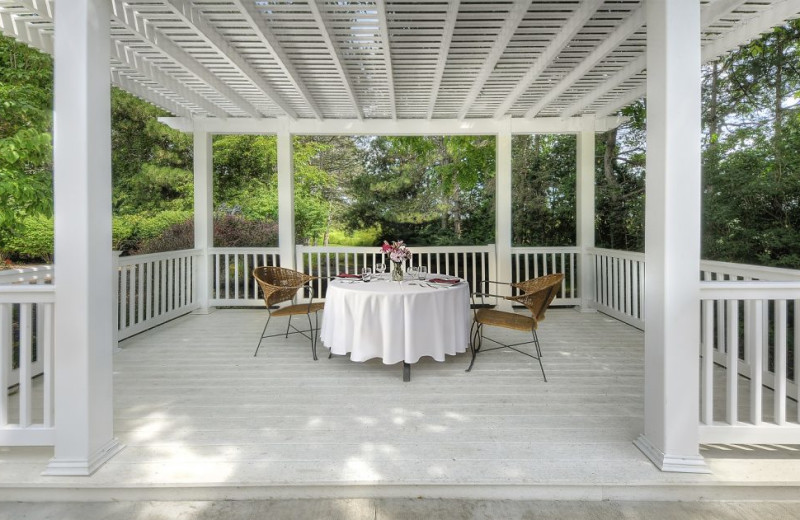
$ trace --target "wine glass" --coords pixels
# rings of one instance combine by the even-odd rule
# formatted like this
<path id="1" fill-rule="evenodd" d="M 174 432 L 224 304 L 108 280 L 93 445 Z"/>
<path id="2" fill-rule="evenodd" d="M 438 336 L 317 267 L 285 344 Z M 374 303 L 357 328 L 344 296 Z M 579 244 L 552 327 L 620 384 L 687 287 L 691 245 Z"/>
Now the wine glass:
<path id="1" fill-rule="evenodd" d="M 372 269 L 368 267 L 364 267 L 363 269 L 362 267 L 361 277 L 362 281 L 367 282 L 371 280 L 372 273 Z"/>
<path id="2" fill-rule="evenodd" d="M 419 266 L 417 269 L 417 276 L 419 280 L 424 280 L 427 278 L 427 274 L 428 270 L 427 266 Z"/>
<path id="3" fill-rule="evenodd" d="M 375 264 L 374 268 L 377 275 L 377 278 L 380 278 L 383 273 L 385 272 L 386 268 L 386 264 L 382 262 L 380 262 Z"/>
<path id="4" fill-rule="evenodd" d="M 418 267 L 413 265 L 408 267 L 407 271 L 412 280 L 417 278 Z"/>

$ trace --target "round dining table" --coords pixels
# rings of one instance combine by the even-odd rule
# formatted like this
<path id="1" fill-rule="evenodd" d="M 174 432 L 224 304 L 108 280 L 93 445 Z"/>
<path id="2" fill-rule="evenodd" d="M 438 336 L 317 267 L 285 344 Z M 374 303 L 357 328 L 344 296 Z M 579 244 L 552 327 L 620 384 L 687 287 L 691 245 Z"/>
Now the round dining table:
<path id="1" fill-rule="evenodd" d="M 328 285 L 320 338 L 331 354 L 342 355 L 350 354 L 351 361 L 361 362 L 379 357 L 385 365 L 403 362 L 405 382 L 410 380 L 410 365 L 426 355 L 440 362 L 447 356 L 465 352 L 469 345 L 469 332 L 471 321 L 468 284 L 461 280 L 453 284 L 453 278 L 431 274 L 424 280 L 406 278 L 400 282 L 391 280 L 390 275 L 386 274 L 366 282 L 356 279 L 340 278 L 334 280 Z M 432 283 L 438 279 L 449 279 L 449 283 Z"/>

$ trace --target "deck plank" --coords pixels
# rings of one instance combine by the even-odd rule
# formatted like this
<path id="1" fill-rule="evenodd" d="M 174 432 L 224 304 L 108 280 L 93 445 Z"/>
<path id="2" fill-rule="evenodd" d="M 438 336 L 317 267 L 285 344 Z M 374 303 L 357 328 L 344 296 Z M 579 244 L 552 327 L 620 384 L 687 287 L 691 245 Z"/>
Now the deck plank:
<path id="1" fill-rule="evenodd" d="M 760 459 L 725 456 L 709 460 L 715 475 L 661 474 L 631 443 L 643 431 L 643 333 L 602 315 L 579 313 L 570 309 L 552 309 L 540 331 L 549 383 L 542 380 L 538 363 L 518 354 L 500 351 L 481 354 L 472 372 L 465 373 L 470 355 L 448 356 L 444 363 L 425 359 L 412 367 L 412 382 L 403 384 L 400 364 L 388 366 L 377 360 L 356 364 L 341 356 L 327 359 L 327 350 L 320 347 L 320 360 L 312 361 L 309 344 L 303 337 L 274 338 L 253 358 L 253 351 L 265 317 L 263 311 L 237 309 L 184 317 L 124 341 L 115 356 L 115 433 L 126 448 L 89 478 L 45 477 L 39 475 L 52 451 L 45 448 L 0 449 L 0 462 L 12 471 L 0 471 L 0 486 L 126 488 L 280 486 L 407 486 L 409 494 L 427 486 L 468 486 L 561 486 L 577 490 L 573 496 L 603 497 L 580 486 L 602 486 L 607 496 L 623 497 L 626 487 L 644 488 L 736 485 L 779 481 L 796 487 L 800 482 L 800 469 L 780 461 L 780 476 L 773 476 Z M 749 472 L 738 476 L 738 466 Z"/>

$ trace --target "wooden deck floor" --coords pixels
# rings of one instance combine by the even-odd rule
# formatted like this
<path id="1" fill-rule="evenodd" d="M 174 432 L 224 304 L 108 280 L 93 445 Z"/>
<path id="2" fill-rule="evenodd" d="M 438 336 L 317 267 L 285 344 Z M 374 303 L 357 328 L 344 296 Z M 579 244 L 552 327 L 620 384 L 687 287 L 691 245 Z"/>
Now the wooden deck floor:
<path id="1" fill-rule="evenodd" d="M 464 373 L 470 357 L 464 353 L 440 363 L 427 359 L 413 366 L 411 383 L 402 382 L 400 365 L 385 366 L 378 360 L 357 364 L 344 357 L 326 358 L 326 349 L 315 363 L 305 338 L 274 339 L 253 358 L 253 349 L 266 317 L 260 310 L 221 310 L 209 315 L 188 316 L 123 342 L 115 358 L 115 432 L 126 448 L 89 478 L 45 477 L 39 475 L 53 451 L 42 448 L 0 449 L 0 498 L 22 499 L 71 490 L 71 498 L 223 499 L 304 496 L 430 496 L 480 498 L 665 499 L 738 498 L 797 499 L 800 482 L 800 452 L 788 447 L 741 449 L 734 447 L 705 448 L 712 475 L 661 474 L 631 443 L 643 431 L 643 333 L 600 314 L 582 314 L 570 309 L 552 309 L 540 332 L 549 382 L 543 383 L 536 361 L 511 352 L 497 351 L 480 356 L 472 373 Z"/>

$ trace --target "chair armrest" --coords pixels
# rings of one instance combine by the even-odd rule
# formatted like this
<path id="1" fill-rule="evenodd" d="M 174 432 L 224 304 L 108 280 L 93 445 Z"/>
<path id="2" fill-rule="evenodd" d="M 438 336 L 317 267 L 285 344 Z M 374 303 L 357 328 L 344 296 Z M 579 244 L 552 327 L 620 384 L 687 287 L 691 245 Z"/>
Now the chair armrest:
<path id="1" fill-rule="evenodd" d="M 496 294 L 488 293 L 475 292 L 472 296 L 477 297 L 482 297 L 480 298 L 489 297 L 502 298 L 506 299 L 509 297 L 505 296 Z"/>

